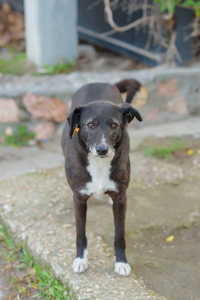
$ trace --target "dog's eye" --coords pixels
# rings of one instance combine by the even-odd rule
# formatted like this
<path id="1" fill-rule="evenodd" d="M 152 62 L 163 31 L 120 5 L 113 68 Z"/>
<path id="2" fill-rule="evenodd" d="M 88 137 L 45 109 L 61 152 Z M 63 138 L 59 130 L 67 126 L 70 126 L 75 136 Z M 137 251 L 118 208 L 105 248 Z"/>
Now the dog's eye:
<path id="1" fill-rule="evenodd" d="M 116 123 L 112 123 L 111 126 L 113 129 L 116 129 L 118 125 Z"/>
<path id="2" fill-rule="evenodd" d="M 93 129 L 94 128 L 94 124 L 90 122 L 90 123 L 87 124 L 88 127 Z"/>

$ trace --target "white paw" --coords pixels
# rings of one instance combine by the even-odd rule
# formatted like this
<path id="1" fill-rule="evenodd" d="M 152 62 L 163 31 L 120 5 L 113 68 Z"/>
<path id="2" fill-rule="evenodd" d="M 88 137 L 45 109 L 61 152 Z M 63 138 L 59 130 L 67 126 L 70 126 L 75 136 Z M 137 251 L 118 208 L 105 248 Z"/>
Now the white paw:
<path id="1" fill-rule="evenodd" d="M 108 201 L 109 205 L 113 206 L 111 205 L 113 205 L 113 201 L 111 197 L 109 197 Z"/>
<path id="2" fill-rule="evenodd" d="M 77 273 L 81 273 L 85 272 L 88 267 L 87 251 L 86 249 L 84 252 L 84 257 L 82 258 L 75 258 L 72 266 L 74 272 Z"/>
<path id="3" fill-rule="evenodd" d="M 115 265 L 115 272 L 120 275 L 124 276 L 128 276 L 130 273 L 131 272 L 131 268 L 129 264 L 127 263 L 120 262 L 116 262 Z"/>

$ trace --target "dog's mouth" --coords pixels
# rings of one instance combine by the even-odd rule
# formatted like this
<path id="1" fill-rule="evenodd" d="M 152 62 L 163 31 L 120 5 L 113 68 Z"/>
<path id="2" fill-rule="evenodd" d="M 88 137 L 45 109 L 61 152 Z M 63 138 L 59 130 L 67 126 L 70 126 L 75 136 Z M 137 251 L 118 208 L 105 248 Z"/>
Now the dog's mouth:
<path id="1" fill-rule="evenodd" d="M 108 155 L 96 155 L 96 157 L 101 158 L 105 158 L 110 156 Z"/>
<path id="2" fill-rule="evenodd" d="M 105 154 L 99 154 L 95 153 L 95 154 L 92 153 L 93 156 L 97 158 L 103 159 L 104 158 L 108 158 L 112 159 L 114 155 L 113 151 L 112 153 L 109 152 Z"/>
<path id="3" fill-rule="evenodd" d="M 90 152 L 90 153 L 93 157 L 100 158 L 108 158 L 112 156 L 108 154 L 108 153 L 104 155 L 101 155 L 96 153 Z"/>

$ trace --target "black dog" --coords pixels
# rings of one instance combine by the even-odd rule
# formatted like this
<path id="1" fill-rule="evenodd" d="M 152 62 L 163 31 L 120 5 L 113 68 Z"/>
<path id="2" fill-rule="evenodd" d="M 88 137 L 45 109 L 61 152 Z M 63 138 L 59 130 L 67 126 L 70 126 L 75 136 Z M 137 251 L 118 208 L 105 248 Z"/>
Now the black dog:
<path id="1" fill-rule="evenodd" d="M 143 121 L 138 111 L 129 104 L 123 102 L 120 92 L 125 92 L 127 85 L 129 88 L 127 98 L 129 101 L 135 93 L 140 88 L 140 84 L 134 80 L 125 80 L 118 83 L 114 86 L 106 83 L 96 83 L 88 84 L 84 86 L 76 92 L 72 99 L 72 105 L 71 112 L 67 119 L 63 132 L 62 139 L 62 147 L 65 158 L 65 167 L 67 179 L 74 194 L 74 204 L 76 223 L 77 239 L 76 237 L 77 255 L 73 264 L 73 270 L 77 273 L 82 273 L 88 268 L 87 257 L 87 240 L 85 232 L 87 203 L 88 198 L 92 195 L 96 198 L 100 198 L 105 193 L 109 195 L 113 202 L 113 206 L 115 229 L 115 272 L 124 276 L 129 275 L 131 269 L 127 261 L 125 253 L 125 242 L 124 233 L 126 202 L 126 190 L 129 183 L 130 173 L 129 150 L 129 139 L 126 128 L 126 125 L 132 121 L 135 116 L 139 121 Z"/>

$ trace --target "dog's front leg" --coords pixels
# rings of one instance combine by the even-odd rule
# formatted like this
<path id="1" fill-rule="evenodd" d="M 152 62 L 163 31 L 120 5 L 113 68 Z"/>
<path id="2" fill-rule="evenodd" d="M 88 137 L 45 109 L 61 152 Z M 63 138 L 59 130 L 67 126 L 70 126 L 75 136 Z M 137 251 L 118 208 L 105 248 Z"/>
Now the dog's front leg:
<path id="1" fill-rule="evenodd" d="M 84 272 L 88 267 L 87 252 L 87 240 L 85 231 L 86 219 L 87 205 L 87 201 L 89 197 L 84 196 L 80 196 L 74 195 L 74 207 L 76 223 L 76 240 L 77 254 L 72 266 L 75 273 L 80 273 Z"/>
<path id="2" fill-rule="evenodd" d="M 125 253 L 125 236 L 124 238 L 125 232 L 125 224 L 126 204 L 126 192 L 121 192 L 123 193 L 113 195 L 112 197 L 113 203 L 114 222 L 115 224 L 115 238 L 114 242 L 115 252 L 115 272 L 119 274 L 120 275 L 125 276 L 129 275 L 131 270 L 130 266 L 127 261 Z"/>

